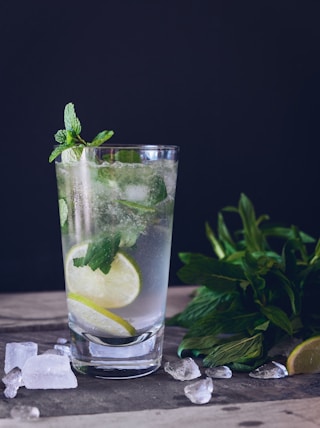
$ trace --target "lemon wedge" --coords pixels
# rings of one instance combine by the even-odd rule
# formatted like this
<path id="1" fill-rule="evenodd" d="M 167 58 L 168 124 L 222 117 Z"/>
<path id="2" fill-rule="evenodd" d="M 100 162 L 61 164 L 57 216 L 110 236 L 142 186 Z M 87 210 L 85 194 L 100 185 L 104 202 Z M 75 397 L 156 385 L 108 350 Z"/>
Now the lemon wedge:
<path id="1" fill-rule="evenodd" d="M 295 347 L 289 355 L 287 362 L 287 366 L 288 374 L 291 375 L 306 373 L 320 373 L 320 336 L 315 336 L 304 341 Z"/>

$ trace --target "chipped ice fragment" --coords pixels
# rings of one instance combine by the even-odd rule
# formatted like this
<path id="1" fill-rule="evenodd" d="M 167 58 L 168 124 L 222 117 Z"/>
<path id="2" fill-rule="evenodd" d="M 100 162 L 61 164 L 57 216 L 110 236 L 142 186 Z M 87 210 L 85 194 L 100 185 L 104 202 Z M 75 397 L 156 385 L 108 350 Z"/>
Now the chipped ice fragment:
<path id="1" fill-rule="evenodd" d="M 283 378 L 287 376 L 288 376 L 288 372 L 285 366 L 277 362 L 273 361 L 271 362 L 263 365 L 254 370 L 249 373 L 249 376 L 253 378 L 266 379 L 276 379 Z"/>
<path id="2" fill-rule="evenodd" d="M 205 370 L 205 374 L 209 377 L 214 378 L 230 378 L 232 377 L 232 373 L 231 369 L 227 366 L 218 366 L 216 367 L 211 367 Z"/>
<path id="3" fill-rule="evenodd" d="M 63 337 L 60 337 L 58 338 L 56 343 L 58 344 L 65 345 L 68 343 L 68 339 L 67 339 Z"/>
<path id="4" fill-rule="evenodd" d="M 21 369 L 27 360 L 31 357 L 37 355 L 38 351 L 38 347 L 37 343 L 31 342 L 12 342 L 6 344 L 5 353 L 5 361 L 4 372 L 7 373 L 13 368 L 17 367 Z"/>
<path id="5" fill-rule="evenodd" d="M 201 376 L 200 370 L 198 366 L 192 358 L 188 357 L 177 361 L 169 362 L 164 363 L 164 371 L 171 375 L 174 379 L 182 381 L 191 380 L 197 378 Z"/>
<path id="6" fill-rule="evenodd" d="M 11 385 L 10 385 L 6 387 L 3 392 L 5 397 L 11 399 L 15 397 L 16 397 L 19 388 Z"/>
<path id="7" fill-rule="evenodd" d="M 17 394 L 19 388 L 24 385 L 22 378 L 21 369 L 17 367 L 16 367 L 11 370 L 2 378 L 2 382 L 6 385 L 6 387 L 3 392 L 5 397 L 8 398 L 14 398 Z"/>
<path id="8" fill-rule="evenodd" d="M 26 389 L 60 389 L 77 388 L 77 379 L 71 369 L 69 358 L 64 355 L 42 354 L 29 358 L 22 369 L 22 376 Z"/>
<path id="9" fill-rule="evenodd" d="M 71 351 L 69 346 L 61 344 L 58 344 L 54 345 L 54 350 L 58 351 L 60 354 L 61 355 L 65 355 L 69 357 L 71 357 Z"/>
<path id="10" fill-rule="evenodd" d="M 192 403 L 197 404 L 204 404 L 208 403 L 211 399 L 213 390 L 213 382 L 211 378 L 207 376 L 207 378 L 195 382 L 191 384 L 185 386 L 184 391 L 186 396 Z"/>
<path id="11" fill-rule="evenodd" d="M 31 421 L 39 419 L 40 415 L 40 412 L 38 408 L 33 406 L 21 405 L 17 405 L 12 408 L 10 412 L 10 415 L 13 419 L 21 421 Z"/>
<path id="12" fill-rule="evenodd" d="M 2 382 L 7 386 L 13 385 L 18 387 L 23 386 L 25 385 L 23 383 L 21 369 L 17 367 L 16 367 L 12 369 L 2 378 Z"/>

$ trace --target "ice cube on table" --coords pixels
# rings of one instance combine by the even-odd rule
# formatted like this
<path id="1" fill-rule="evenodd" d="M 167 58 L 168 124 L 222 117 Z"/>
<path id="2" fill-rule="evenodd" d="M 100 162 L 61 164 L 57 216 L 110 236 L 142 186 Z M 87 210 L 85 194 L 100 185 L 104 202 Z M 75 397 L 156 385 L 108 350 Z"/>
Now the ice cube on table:
<path id="1" fill-rule="evenodd" d="M 205 404 L 209 402 L 212 397 L 213 387 L 213 383 L 212 378 L 208 377 L 206 378 L 185 386 L 184 391 L 186 396 L 192 403 L 197 404 Z"/>
<path id="2" fill-rule="evenodd" d="M 31 357 L 37 355 L 38 351 L 38 344 L 33 342 L 12 342 L 6 344 L 5 353 L 5 361 L 4 372 L 7 373 L 14 368 L 17 367 L 21 369 L 27 360 Z"/>
<path id="3" fill-rule="evenodd" d="M 4 394 L 6 398 L 14 398 L 17 394 L 19 388 L 24 385 L 22 377 L 21 369 L 17 367 L 15 367 L 6 374 L 5 375 L 2 379 L 2 381 L 6 386 L 5 391 L 4 389 Z"/>
<path id="4" fill-rule="evenodd" d="M 253 378 L 266 379 L 276 379 L 283 378 L 287 376 L 288 376 L 288 372 L 285 366 L 280 363 L 273 361 L 271 362 L 263 365 L 254 370 L 249 373 L 249 376 Z"/>
<path id="5" fill-rule="evenodd" d="M 199 368 L 195 361 L 189 357 L 177 361 L 169 362 L 164 363 L 164 371 L 171 375 L 174 379 L 182 381 L 191 380 L 200 377 L 201 373 Z"/>
<path id="6" fill-rule="evenodd" d="M 40 412 L 38 408 L 33 406 L 23 405 L 17 405 L 12 408 L 10 412 L 10 416 L 14 419 L 20 421 L 33 421 L 39 419 L 40 415 Z"/>
<path id="7" fill-rule="evenodd" d="M 215 367 L 206 368 L 205 373 L 208 377 L 215 378 L 230 378 L 232 377 L 232 373 L 231 369 L 227 366 L 219 366 Z"/>
<path id="8" fill-rule="evenodd" d="M 75 388 L 78 386 L 76 377 L 71 369 L 69 358 L 65 355 L 41 354 L 28 359 L 22 369 L 22 378 L 26 388 L 29 389 L 62 389 Z"/>

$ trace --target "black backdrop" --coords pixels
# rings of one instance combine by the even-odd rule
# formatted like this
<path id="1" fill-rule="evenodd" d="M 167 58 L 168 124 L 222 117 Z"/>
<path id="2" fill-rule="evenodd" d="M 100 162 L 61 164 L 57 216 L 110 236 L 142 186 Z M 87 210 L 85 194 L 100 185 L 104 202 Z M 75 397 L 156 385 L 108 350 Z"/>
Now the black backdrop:
<path id="1" fill-rule="evenodd" d="M 317 237 L 319 233 L 320 198 L 318 161 L 320 100 L 320 2 L 316 0 L 233 1 L 223 0 L 107 0 L 75 1 L 12 0 L 0 3 L 1 165 L 1 223 L 0 292 L 64 289 L 54 169 L 47 161 L 53 142 L 53 134 L 63 125 L 63 109 L 66 102 L 73 101 L 84 126 L 83 135 L 91 139 L 101 129 L 110 128 L 116 131 L 113 142 L 178 144 L 182 147 L 176 203 L 170 284 L 179 283 L 176 274 L 180 264 L 177 254 L 181 251 L 211 252 L 203 230 L 206 219 L 215 226 L 217 211 L 225 205 L 237 204 L 240 192 L 246 193 L 254 203 L 258 214 L 267 212 L 273 220 L 296 224 Z"/>

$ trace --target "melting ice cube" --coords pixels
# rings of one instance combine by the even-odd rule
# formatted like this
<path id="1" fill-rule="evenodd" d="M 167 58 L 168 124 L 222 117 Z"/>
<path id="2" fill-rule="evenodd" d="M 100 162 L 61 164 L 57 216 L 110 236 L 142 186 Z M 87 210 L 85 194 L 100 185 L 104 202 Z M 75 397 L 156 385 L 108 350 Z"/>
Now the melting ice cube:
<path id="1" fill-rule="evenodd" d="M 261 366 L 249 373 L 249 376 L 254 378 L 265 379 L 277 379 L 282 378 L 288 376 L 288 372 L 285 366 L 277 362 L 273 361 L 272 361 Z"/>
<path id="2" fill-rule="evenodd" d="M 226 366 L 218 366 L 216 367 L 211 367 L 205 370 L 205 374 L 209 377 L 214 378 L 231 378 L 232 376 L 232 372 L 230 368 Z"/>
<path id="3" fill-rule="evenodd" d="M 168 373 L 173 377 L 178 380 L 182 381 L 191 380 L 200 377 L 201 373 L 198 366 L 193 359 L 188 357 L 177 361 L 171 362 L 166 362 L 164 365 L 164 371 Z"/>
<path id="4" fill-rule="evenodd" d="M 27 360 L 31 357 L 37 355 L 38 347 L 37 343 L 31 342 L 12 342 L 6 344 L 5 355 L 5 365 L 4 370 L 6 374 L 13 368 L 17 367 L 21 369 Z"/>
<path id="5" fill-rule="evenodd" d="M 186 396 L 192 403 L 197 404 L 204 404 L 208 403 L 211 399 L 213 390 L 213 383 L 212 378 L 208 377 L 205 379 L 203 379 L 186 386 L 185 385 L 184 392 Z"/>
<path id="6" fill-rule="evenodd" d="M 21 421 L 30 421 L 37 420 L 40 416 L 40 412 L 38 408 L 36 407 L 24 405 L 18 405 L 16 406 L 15 406 L 11 409 L 10 414 L 12 418 Z"/>
<path id="7" fill-rule="evenodd" d="M 27 389 L 58 389 L 77 388 L 77 379 L 71 369 L 69 359 L 66 355 L 41 354 L 28 359 L 22 369 L 22 378 Z"/>

